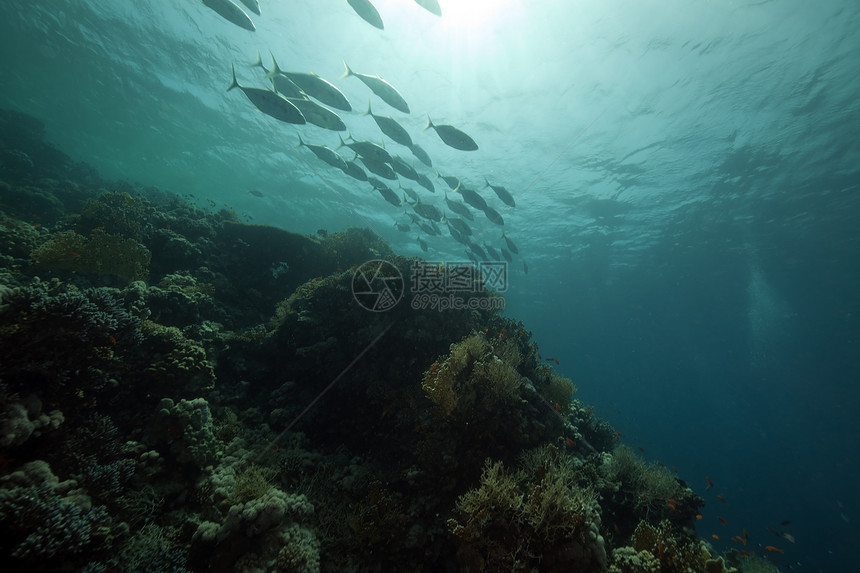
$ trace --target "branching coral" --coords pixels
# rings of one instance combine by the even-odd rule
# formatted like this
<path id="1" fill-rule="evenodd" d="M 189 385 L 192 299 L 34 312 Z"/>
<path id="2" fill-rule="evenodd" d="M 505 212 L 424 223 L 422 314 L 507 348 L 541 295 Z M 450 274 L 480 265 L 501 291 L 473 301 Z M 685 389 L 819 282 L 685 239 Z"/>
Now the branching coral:
<path id="1" fill-rule="evenodd" d="M 638 552 L 647 551 L 659 560 L 661 566 L 660 571 L 666 573 L 686 573 L 690 571 L 704 571 L 706 564 L 712 557 L 701 540 L 683 533 L 674 529 L 669 521 L 665 520 L 656 526 L 643 521 L 637 526 L 632 539 L 632 546 Z"/>
<path id="2" fill-rule="evenodd" d="M 598 529 L 600 521 L 596 495 L 591 489 L 578 487 L 572 478 L 570 467 L 559 459 L 553 447 L 547 447 L 533 456 L 523 469 L 515 472 L 506 471 L 502 462 L 486 462 L 479 486 L 460 497 L 457 502 L 458 519 L 448 520 L 449 529 L 466 544 L 459 553 L 460 565 L 466 570 L 490 570 L 529 571 L 540 563 L 543 569 L 564 568 L 586 572 L 604 570 L 606 563 L 605 550 Z"/>
<path id="3" fill-rule="evenodd" d="M 4 477 L 0 486 L 0 531 L 3 541 L 3 547 L 10 549 L 10 554 L 20 565 L 22 561 L 37 564 L 43 567 L 49 564 L 59 565 L 58 560 L 66 561 L 71 557 L 93 553 L 110 545 L 115 534 L 112 520 L 103 506 L 93 506 L 89 498 L 78 490 L 72 490 L 77 485 L 72 481 L 59 482 L 46 462 L 37 461 L 26 464 L 19 471 Z"/>

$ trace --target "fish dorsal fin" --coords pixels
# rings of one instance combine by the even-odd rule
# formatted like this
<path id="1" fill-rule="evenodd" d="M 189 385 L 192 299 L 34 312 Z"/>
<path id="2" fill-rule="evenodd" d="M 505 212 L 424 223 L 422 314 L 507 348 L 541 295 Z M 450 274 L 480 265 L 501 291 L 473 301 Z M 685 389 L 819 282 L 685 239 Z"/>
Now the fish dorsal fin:
<path id="1" fill-rule="evenodd" d="M 350 68 L 345 60 L 344 61 L 345 71 L 343 75 L 339 79 L 344 79 L 354 74 Z"/>

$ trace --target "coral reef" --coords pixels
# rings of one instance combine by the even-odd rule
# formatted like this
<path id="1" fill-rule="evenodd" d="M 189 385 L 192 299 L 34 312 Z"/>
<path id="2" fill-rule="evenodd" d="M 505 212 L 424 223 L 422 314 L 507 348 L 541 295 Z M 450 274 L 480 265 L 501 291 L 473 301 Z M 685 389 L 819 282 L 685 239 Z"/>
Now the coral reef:
<path id="1" fill-rule="evenodd" d="M 42 124 L 22 114 L 0 111 L 0 410 L 0 544 L 9 570 L 278 572 L 397 571 L 731 571 L 694 533 L 701 499 L 663 466 L 645 463 L 621 443 L 614 429 L 574 396 L 577 385 L 550 366 L 522 322 L 498 315 L 482 282 L 462 293 L 463 310 L 412 307 L 406 300 L 384 312 L 369 312 L 352 296 L 357 267 L 380 258 L 407 278 L 422 261 L 397 256 L 372 231 L 352 229 L 309 236 L 242 222 L 233 210 L 205 211 L 172 194 L 119 181 L 105 181 L 88 166 L 75 163 L 44 141 Z"/>

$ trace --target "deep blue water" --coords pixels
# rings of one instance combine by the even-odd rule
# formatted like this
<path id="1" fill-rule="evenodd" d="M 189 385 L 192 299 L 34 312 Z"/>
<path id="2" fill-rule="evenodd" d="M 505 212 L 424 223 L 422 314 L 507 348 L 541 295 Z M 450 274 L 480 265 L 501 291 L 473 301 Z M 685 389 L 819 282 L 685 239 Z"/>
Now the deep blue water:
<path id="1" fill-rule="evenodd" d="M 763 545 L 779 542 L 787 551 L 778 561 L 802 571 L 849 571 L 860 543 L 856 525 L 860 512 L 857 408 L 860 391 L 860 54 L 860 4 L 851 0 L 758 2 L 556 1 L 443 2 L 441 20 L 408 1 L 375 1 L 387 25 L 384 33 L 366 24 L 341 0 L 264 1 L 253 34 L 224 21 L 200 2 L 15 0 L 0 4 L 0 106 L 26 112 L 45 121 L 50 140 L 75 159 L 91 163 L 105 175 L 163 187 L 203 206 L 227 204 L 252 221 L 303 232 L 369 225 L 403 254 L 420 255 L 414 232 L 400 234 L 393 222 L 408 222 L 403 210 L 294 147 L 299 133 L 307 142 L 337 146 L 337 135 L 312 126 L 288 127 L 260 113 L 237 91 L 226 92 L 233 63 L 243 85 L 265 86 L 261 72 L 249 64 L 271 50 L 284 70 L 316 72 L 334 82 L 354 104 L 344 119 L 356 137 L 380 140 L 372 119 L 360 115 L 373 95 L 356 78 L 339 79 L 345 58 L 356 71 L 381 75 L 399 88 L 413 111 L 405 116 L 374 98 L 373 112 L 395 116 L 433 158 L 435 168 L 481 189 L 485 176 L 513 191 L 518 205 L 510 209 L 491 196 L 530 270 L 526 276 L 517 257 L 511 269 L 507 314 L 523 320 L 543 348 L 580 387 L 579 396 L 622 432 L 626 442 L 672 467 L 708 501 L 700 533 L 728 538 L 714 516 L 719 514 Z M 453 150 L 424 128 L 428 112 L 434 121 L 458 125 L 479 143 L 476 153 Z M 429 259 L 463 260 L 462 246 L 444 236 L 430 241 Z M 482 241 L 499 246 L 499 228 L 482 219 L 475 226 Z M 422 191 L 425 201 L 440 205 L 444 183 L 437 179 L 435 196 Z M 796 545 L 773 535 L 768 528 L 791 531 Z M 706 474 L 716 485 L 707 492 Z"/>

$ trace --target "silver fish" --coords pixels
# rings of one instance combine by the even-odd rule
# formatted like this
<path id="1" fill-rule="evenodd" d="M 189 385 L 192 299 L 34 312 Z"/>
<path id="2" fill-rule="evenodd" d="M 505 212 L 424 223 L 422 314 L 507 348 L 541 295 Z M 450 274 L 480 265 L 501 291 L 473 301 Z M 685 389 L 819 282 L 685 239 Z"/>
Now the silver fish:
<path id="1" fill-rule="evenodd" d="M 407 195 L 414 201 L 420 201 L 420 198 L 417 192 L 410 188 L 404 187 L 401 184 L 401 188 L 405 193 Z"/>
<path id="2" fill-rule="evenodd" d="M 432 161 L 430 157 L 423 148 L 418 145 L 413 143 L 414 144 L 409 147 L 414 156 L 418 158 L 422 163 L 429 167 L 432 167 Z"/>
<path id="3" fill-rule="evenodd" d="M 345 131 L 347 127 L 339 115 L 325 107 L 307 98 L 294 98 L 288 97 L 287 99 L 301 111 L 307 122 L 332 131 Z"/>
<path id="4" fill-rule="evenodd" d="M 398 174 L 406 178 L 417 182 L 420 176 L 414 168 L 400 157 L 395 155 L 392 159 L 391 165 Z"/>
<path id="5" fill-rule="evenodd" d="M 515 254 L 519 253 L 518 249 L 514 242 L 509 238 L 506 235 L 504 231 L 503 232 L 502 237 L 505 241 L 508 249 L 511 252 Z"/>
<path id="6" fill-rule="evenodd" d="M 485 243 L 484 242 L 484 247 L 489 255 L 496 261 L 500 261 L 500 257 L 497 251 L 491 246 Z"/>
<path id="7" fill-rule="evenodd" d="M 501 215 L 494 209 L 488 205 L 483 210 L 488 219 L 492 222 L 498 225 L 504 225 L 504 221 Z"/>
<path id="8" fill-rule="evenodd" d="M 488 187 L 490 187 L 503 202 L 511 207 L 515 207 L 515 200 L 511 194 L 507 191 L 505 187 L 501 186 L 495 186 L 490 184 L 489 180 L 485 176 L 485 181 Z"/>
<path id="9" fill-rule="evenodd" d="M 344 60 L 345 72 L 341 79 L 351 76 L 357 77 L 379 97 L 384 101 L 396 109 L 405 113 L 410 113 L 409 107 L 406 101 L 392 85 L 378 76 L 372 76 L 353 72 L 348 65 Z"/>
<path id="10" fill-rule="evenodd" d="M 464 204 L 460 202 L 449 199 L 446 192 L 445 197 L 446 204 L 450 210 L 467 219 L 473 221 L 474 219 L 472 214 L 468 207 Z"/>
<path id="11" fill-rule="evenodd" d="M 242 8 L 230 0 L 203 0 L 203 4 L 211 9 L 230 22 L 249 31 L 255 31 L 255 27 L 252 21 Z"/>
<path id="12" fill-rule="evenodd" d="M 428 247 L 426 242 L 419 237 L 416 237 L 416 239 L 422 251 L 426 252 L 428 251 Z"/>
<path id="13" fill-rule="evenodd" d="M 275 91 L 286 97 L 305 99 L 307 96 L 304 91 L 284 74 L 280 69 L 274 57 L 270 52 L 273 64 L 272 71 L 266 69 L 262 62 L 259 51 L 257 60 L 252 66 L 260 67 L 266 73 L 266 77 L 271 79 Z"/>
<path id="14" fill-rule="evenodd" d="M 413 210 L 419 215 L 429 220 L 438 222 L 442 220 L 442 214 L 435 206 L 419 202 L 412 204 Z"/>
<path id="15" fill-rule="evenodd" d="M 437 178 L 442 178 L 446 183 L 452 190 L 456 190 L 460 184 L 460 180 L 456 177 L 452 176 L 442 176 L 437 170 Z"/>
<path id="16" fill-rule="evenodd" d="M 369 171 L 383 178 L 391 180 L 396 180 L 397 176 L 393 168 L 388 163 L 375 161 L 369 158 L 359 155 L 359 158 Z"/>
<path id="17" fill-rule="evenodd" d="M 346 143 L 341 137 L 339 147 L 345 146 L 349 147 L 358 154 L 363 157 L 379 163 L 391 163 L 391 156 L 383 147 L 368 141 L 355 140 L 352 136 L 348 134 L 348 139 L 352 140 Z"/>
<path id="18" fill-rule="evenodd" d="M 430 12 L 435 15 L 440 17 L 442 16 L 442 12 L 437 0 L 416 0 L 416 3 Z"/>
<path id="19" fill-rule="evenodd" d="M 301 136 L 298 137 L 299 143 L 297 147 L 306 147 L 312 151 L 319 159 L 333 166 L 345 171 L 347 170 L 347 165 L 342 156 L 326 146 L 322 145 L 307 144 L 302 140 Z"/>
<path id="20" fill-rule="evenodd" d="M 411 137 L 409 134 L 397 121 L 390 117 L 379 116 L 372 113 L 370 102 L 367 111 L 362 115 L 370 115 L 375 121 L 382 132 L 394 141 L 402 145 L 409 147 L 413 145 Z"/>
<path id="21" fill-rule="evenodd" d="M 438 230 L 424 222 L 419 219 L 413 221 L 422 231 L 429 235 L 434 236 L 439 235 Z"/>
<path id="22" fill-rule="evenodd" d="M 464 151 L 470 151 L 477 150 L 478 146 L 472 138 L 460 130 L 450 125 L 435 125 L 428 115 L 428 122 L 425 129 L 434 128 L 439 136 L 445 144 L 453 148 Z"/>
<path id="23" fill-rule="evenodd" d="M 456 241 L 464 245 L 468 244 L 467 238 L 462 235 L 455 227 L 451 225 L 449 221 L 446 221 L 446 225 L 452 238 Z"/>
<path id="24" fill-rule="evenodd" d="M 453 191 L 455 192 L 459 192 L 462 196 L 465 202 L 475 208 L 483 211 L 488 205 L 481 195 L 475 191 L 464 187 L 461 185 Z"/>
<path id="25" fill-rule="evenodd" d="M 432 182 L 427 176 L 423 174 L 419 174 L 419 177 L 417 181 L 420 185 L 429 191 L 435 193 L 435 187 Z"/>
<path id="26" fill-rule="evenodd" d="M 461 234 L 465 236 L 472 235 L 472 231 L 470 227 L 462 219 L 456 218 L 448 218 L 447 221 Z"/>
<path id="27" fill-rule="evenodd" d="M 377 10 L 369 0 L 347 0 L 348 3 L 359 16 L 367 22 L 380 30 L 384 30 L 384 24 Z"/>
<path id="28" fill-rule="evenodd" d="M 279 68 L 275 62 L 274 56 L 272 56 L 273 64 L 273 70 L 269 72 L 269 76 L 280 74 L 286 77 L 290 80 L 309 96 L 324 104 L 343 111 L 351 111 L 352 109 L 346 97 L 339 89 L 329 82 L 316 74 L 311 73 L 288 72 Z"/>
<path id="29" fill-rule="evenodd" d="M 503 256 L 508 262 L 512 262 L 512 257 L 508 250 L 504 248 L 499 249 L 501 250 Z"/>
<path id="30" fill-rule="evenodd" d="M 395 222 L 394 226 L 400 231 L 403 232 L 409 232 L 411 227 L 407 224 L 403 223 Z"/>
<path id="31" fill-rule="evenodd" d="M 258 0 L 241 0 L 243 4 L 257 15 L 261 15 Z M 429 10 L 431 8 L 426 8 Z"/>
<path id="32" fill-rule="evenodd" d="M 259 110 L 281 121 L 294 124 L 305 124 L 306 120 L 299 109 L 287 99 L 271 90 L 240 86 L 236 78 L 235 67 L 233 67 L 233 80 L 227 91 L 233 90 L 231 89 L 238 87 Z"/>
<path id="33" fill-rule="evenodd" d="M 475 254 L 475 255 L 479 256 L 481 260 L 487 260 L 487 256 L 483 249 L 475 243 L 467 240 L 467 245 Z"/>
<path id="34" fill-rule="evenodd" d="M 402 204 L 400 199 L 395 192 L 384 183 L 374 178 L 368 178 L 368 180 L 371 184 L 383 197 L 386 201 L 395 206 L 401 206 Z"/>
<path id="35" fill-rule="evenodd" d="M 528 275 L 528 266 L 525 260 L 522 261 L 523 265 L 523 270 L 526 275 Z"/>
<path id="36" fill-rule="evenodd" d="M 360 166 L 356 164 L 354 158 L 353 160 L 345 161 L 345 166 L 343 170 L 346 174 L 358 180 L 363 181 L 368 181 L 368 176 Z"/>

